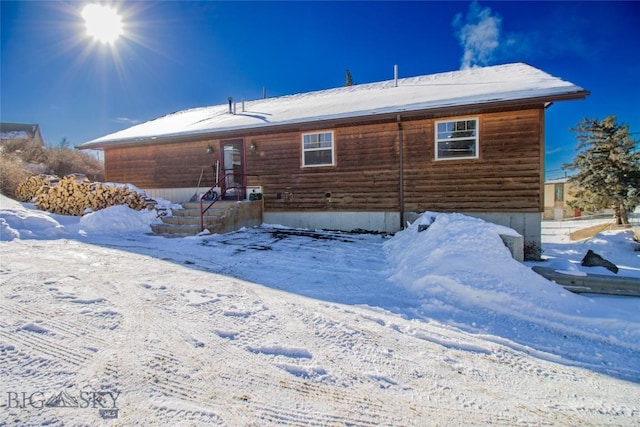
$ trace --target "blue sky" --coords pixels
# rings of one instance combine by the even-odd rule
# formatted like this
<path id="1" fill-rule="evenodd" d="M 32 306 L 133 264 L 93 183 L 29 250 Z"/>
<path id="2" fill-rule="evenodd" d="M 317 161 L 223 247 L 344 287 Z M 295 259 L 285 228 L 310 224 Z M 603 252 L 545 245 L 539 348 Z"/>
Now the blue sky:
<path id="1" fill-rule="evenodd" d="M 47 144 L 56 145 L 65 137 L 74 145 L 182 109 L 226 103 L 229 96 L 245 100 L 261 98 L 265 87 L 267 96 L 277 96 L 343 86 L 346 68 L 350 70 L 355 84 L 392 79 L 394 65 L 398 64 L 400 78 L 456 70 L 462 67 L 525 62 L 592 92 L 585 101 L 557 102 L 546 111 L 546 178 L 562 177 L 560 166 L 574 158 L 576 141 L 569 129 L 585 118 L 617 116 L 619 122 L 630 124 L 631 132 L 640 132 L 640 47 L 640 2 L 491 2 L 487 1 L 417 2 L 290 2 L 136 1 L 106 2 L 116 7 L 123 18 L 124 34 L 112 45 L 99 44 L 86 35 L 80 11 L 87 2 L 41 1 L 1 1 L 1 73 L 0 112 L 2 122 L 39 123 Z"/>

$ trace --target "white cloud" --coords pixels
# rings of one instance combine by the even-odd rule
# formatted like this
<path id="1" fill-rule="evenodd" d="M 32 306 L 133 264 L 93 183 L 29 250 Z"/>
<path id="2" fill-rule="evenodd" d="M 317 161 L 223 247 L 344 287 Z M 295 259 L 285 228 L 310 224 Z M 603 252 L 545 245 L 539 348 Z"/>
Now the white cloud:
<path id="1" fill-rule="evenodd" d="M 452 23 L 463 50 L 461 61 L 461 69 L 489 65 L 498 61 L 510 61 L 523 62 L 539 59 L 562 58 L 571 57 L 580 60 L 598 58 L 600 52 L 606 49 L 606 43 L 600 38 L 589 37 L 589 23 L 582 18 L 568 13 L 567 8 L 561 7 L 550 9 L 547 14 L 538 21 L 535 29 L 528 28 L 518 32 L 506 32 L 502 30 L 502 17 L 488 7 L 484 7 L 475 0 L 470 4 L 466 14 L 462 12 L 456 15 Z"/>
<path id="2" fill-rule="evenodd" d="M 141 123 L 140 122 L 140 120 L 128 118 L 126 117 L 119 117 L 114 120 L 119 123 L 133 124 L 133 125 Z"/>
<path id="3" fill-rule="evenodd" d="M 457 35 L 464 50 L 463 56 L 461 62 L 461 69 L 486 65 L 492 60 L 494 53 L 500 44 L 500 38 L 502 18 L 498 15 L 493 15 L 490 8 L 486 7 L 482 7 L 474 0 L 470 5 L 466 15 L 463 19 L 463 13 L 456 14 L 452 25 L 457 29 Z"/>

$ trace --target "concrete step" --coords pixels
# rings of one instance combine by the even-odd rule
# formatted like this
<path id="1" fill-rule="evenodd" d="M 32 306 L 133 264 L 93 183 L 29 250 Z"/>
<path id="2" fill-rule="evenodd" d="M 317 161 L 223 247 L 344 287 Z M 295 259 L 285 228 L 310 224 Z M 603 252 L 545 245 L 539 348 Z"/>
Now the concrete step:
<path id="1" fill-rule="evenodd" d="M 195 234 L 200 232 L 200 217 L 161 217 L 162 224 L 153 225 L 158 229 L 153 231 L 157 233 L 188 233 Z M 203 219 L 204 228 L 211 230 L 217 230 L 223 223 L 226 217 L 227 216 L 205 216 Z"/>
<path id="2" fill-rule="evenodd" d="M 177 234 L 189 234 L 191 235 L 200 233 L 200 225 L 188 225 L 166 224 L 162 224 L 155 224 L 151 226 L 153 232 L 157 234 Z"/>
<path id="3" fill-rule="evenodd" d="M 200 217 L 200 209 L 171 209 L 172 216 L 177 217 Z M 229 213 L 233 209 L 229 207 L 215 207 L 215 205 L 209 208 L 205 214 L 205 216 L 223 216 Z"/>
<path id="4" fill-rule="evenodd" d="M 218 201 L 208 209 L 203 218 L 203 227 L 213 233 L 229 232 L 244 226 L 253 226 L 261 224 L 262 212 L 261 202 Z M 200 226 L 200 202 L 186 202 L 181 205 L 185 208 L 172 210 L 172 216 L 161 217 L 162 224 L 156 224 L 152 226 L 153 232 L 157 234 L 173 235 L 190 234 L 197 234 L 201 231 Z M 205 208 L 209 205 L 204 203 Z"/>
<path id="5" fill-rule="evenodd" d="M 215 209 L 213 208 L 219 209 L 232 207 L 237 206 L 241 202 L 224 200 L 219 200 L 214 203 L 210 209 Z M 180 204 L 185 208 L 183 209 L 191 209 L 200 210 L 200 202 L 184 202 Z M 211 202 L 209 201 L 204 201 L 202 205 L 206 208 Z"/>
<path id="6" fill-rule="evenodd" d="M 162 218 L 162 222 L 166 224 L 183 225 L 187 225 L 191 224 L 200 225 L 200 216 L 166 216 Z M 221 219 L 227 215 L 207 215 L 203 217 L 203 224 L 214 224 L 219 223 Z"/>

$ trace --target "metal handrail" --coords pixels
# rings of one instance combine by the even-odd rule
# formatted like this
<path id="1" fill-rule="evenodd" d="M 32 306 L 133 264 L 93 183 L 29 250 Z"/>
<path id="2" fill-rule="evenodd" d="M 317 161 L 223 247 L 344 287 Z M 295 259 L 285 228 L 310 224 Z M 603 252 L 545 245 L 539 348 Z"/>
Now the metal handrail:
<path id="1" fill-rule="evenodd" d="M 205 200 L 205 196 L 211 192 L 216 188 L 223 188 L 219 186 L 229 177 L 232 176 L 250 176 L 246 174 L 227 173 L 219 180 L 205 192 L 199 197 L 200 207 L 200 232 L 204 231 L 204 215 L 216 202 L 224 197 L 229 189 L 237 189 L 241 190 L 246 191 L 247 187 L 246 185 L 242 186 L 225 186 L 220 195 L 216 195 L 209 205 L 205 209 L 203 202 Z M 241 191 L 237 192 L 237 198 L 240 202 L 240 197 Z"/>

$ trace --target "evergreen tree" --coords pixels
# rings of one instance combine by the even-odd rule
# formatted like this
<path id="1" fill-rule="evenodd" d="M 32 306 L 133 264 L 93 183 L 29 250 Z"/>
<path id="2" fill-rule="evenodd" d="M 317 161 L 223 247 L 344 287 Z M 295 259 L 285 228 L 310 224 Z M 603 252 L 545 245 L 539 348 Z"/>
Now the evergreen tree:
<path id="1" fill-rule="evenodd" d="M 345 87 L 350 86 L 354 85 L 353 84 L 352 76 L 349 70 L 350 69 L 347 69 L 345 75 L 346 76 Z"/>
<path id="2" fill-rule="evenodd" d="M 65 137 L 63 137 L 60 141 L 58 145 L 58 148 L 63 149 L 67 149 L 69 148 L 71 144 L 69 140 Z"/>
<path id="3" fill-rule="evenodd" d="M 608 208 L 614 209 L 616 223 L 620 225 L 628 225 L 628 213 L 633 211 L 640 203 L 640 152 L 637 147 L 638 141 L 630 138 L 628 124 L 616 124 L 616 116 L 609 116 L 602 120 L 585 118 L 576 128 L 571 129 L 576 135 L 578 142 L 576 150 L 578 153 L 573 162 L 563 165 L 564 169 L 578 171 L 568 179 L 576 187 L 572 195 L 577 199 L 567 203 L 572 207 L 587 211 L 595 211 Z"/>

